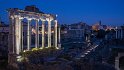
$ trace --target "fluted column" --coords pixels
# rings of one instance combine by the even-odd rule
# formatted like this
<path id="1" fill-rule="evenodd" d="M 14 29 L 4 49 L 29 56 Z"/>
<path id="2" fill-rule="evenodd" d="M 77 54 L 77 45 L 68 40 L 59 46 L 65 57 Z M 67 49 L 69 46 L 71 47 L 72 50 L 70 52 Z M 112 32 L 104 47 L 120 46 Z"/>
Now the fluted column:
<path id="1" fill-rule="evenodd" d="M 36 20 L 36 24 L 35 31 L 36 29 L 35 40 L 35 48 L 38 48 L 39 46 L 39 23 L 38 25 L 39 20 L 37 18 Z"/>
<path id="2" fill-rule="evenodd" d="M 13 53 L 15 53 L 15 48 L 16 50 L 15 45 L 15 18 L 13 16 L 11 21 L 12 23 L 12 42 L 13 46 L 12 44 L 13 48 Z M 11 44 L 11 39 L 10 42 Z"/>
<path id="3" fill-rule="evenodd" d="M 29 17 L 28 21 L 27 30 L 27 50 L 30 50 L 31 42 L 31 36 L 30 29 L 30 25 L 31 19 Z"/>
<path id="4" fill-rule="evenodd" d="M 14 38 L 15 37 L 14 30 L 15 30 L 14 27 L 14 17 L 10 15 L 9 19 L 10 23 L 9 29 L 10 27 L 9 32 L 9 38 L 8 47 L 9 53 L 15 53 L 15 47 L 14 43 L 15 45 Z"/>
<path id="5" fill-rule="evenodd" d="M 23 51 L 22 50 L 21 37 L 22 37 L 21 32 L 22 32 L 21 29 L 22 25 L 21 27 L 21 20 L 22 20 L 19 16 L 19 25 L 18 23 L 19 27 L 19 31 L 18 29 L 19 35 L 19 52 Z"/>
<path id="6" fill-rule="evenodd" d="M 42 50 L 45 46 L 45 33 L 44 35 L 45 31 L 45 20 L 42 20 Z"/>
<path id="7" fill-rule="evenodd" d="M 16 50 L 16 54 L 19 54 L 20 50 L 20 49 L 19 36 L 19 18 L 16 14 L 15 17 L 15 42 Z"/>
<path id="8" fill-rule="evenodd" d="M 38 29 L 37 27 L 38 32 L 37 30 L 38 34 L 37 39 L 38 37 L 37 43 L 38 43 L 37 47 L 39 47 L 39 22 L 38 24 L 39 20 L 40 19 L 37 19 L 37 23 Z"/>
<path id="9" fill-rule="evenodd" d="M 55 24 L 54 29 L 55 33 L 54 31 L 55 35 L 54 33 L 55 37 L 54 36 L 55 40 L 54 38 L 55 42 L 54 43 L 56 48 L 58 48 L 57 43 L 57 38 L 58 40 L 57 35 L 57 20 L 55 20 Z"/>
<path id="10" fill-rule="evenodd" d="M 120 39 L 120 29 L 118 29 L 118 39 Z"/>
<path id="11" fill-rule="evenodd" d="M 48 21 L 48 47 L 51 47 L 51 20 L 50 19 L 46 21 Z"/>
<path id="12" fill-rule="evenodd" d="M 59 39 L 58 37 L 59 41 L 57 42 L 59 42 L 58 47 L 61 48 L 61 40 L 60 33 L 61 31 L 59 26 L 59 37 L 58 35 Z"/>
<path id="13" fill-rule="evenodd" d="M 59 28 L 59 44 L 60 42 L 60 26 Z"/>
<path id="14" fill-rule="evenodd" d="M 22 44 L 21 48 L 23 52 L 23 23 L 21 23 L 21 46 Z"/>
<path id="15" fill-rule="evenodd" d="M 13 16 L 11 23 L 12 21 L 12 43 L 13 49 L 13 53 L 15 53 L 15 26 L 14 22 L 15 20 Z M 11 43 L 11 39 L 9 42 Z"/>

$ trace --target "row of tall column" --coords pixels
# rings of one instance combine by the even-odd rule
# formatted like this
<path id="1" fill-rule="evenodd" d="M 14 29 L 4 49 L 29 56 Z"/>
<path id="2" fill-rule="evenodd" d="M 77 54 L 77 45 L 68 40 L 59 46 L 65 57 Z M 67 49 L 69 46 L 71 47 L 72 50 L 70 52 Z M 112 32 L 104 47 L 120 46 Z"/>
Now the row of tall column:
<path id="1" fill-rule="evenodd" d="M 123 29 L 116 29 L 116 39 L 122 39 L 123 37 Z"/>
<path id="2" fill-rule="evenodd" d="M 12 26 L 11 24 L 12 30 L 11 28 L 13 44 L 12 47 L 13 45 L 13 53 L 17 52 L 15 53 L 18 54 L 22 51 L 23 51 L 23 38 L 24 40 L 23 35 L 23 28 L 24 30 L 23 25 L 21 22 L 23 19 L 23 18 L 18 16 L 14 16 L 13 20 L 11 20 Z M 45 21 L 48 21 L 48 47 L 51 47 L 51 21 L 53 20 L 45 20 L 41 19 L 42 23 L 42 46 L 39 48 L 43 49 L 45 46 Z M 58 50 L 58 46 L 60 46 L 60 32 L 60 28 L 58 29 L 57 26 L 58 28 L 57 24 L 58 26 L 57 21 L 58 20 L 54 20 L 54 34 L 55 32 L 54 37 L 54 45 Z M 28 22 L 27 20 L 27 50 L 30 50 L 31 44 L 31 31 L 32 33 L 31 29 L 32 31 L 31 25 L 31 21 L 32 19 L 31 18 L 27 18 Z M 38 48 L 39 46 L 39 19 L 36 19 L 35 30 L 36 31 L 35 36 L 35 48 Z M 56 35 L 59 34 L 59 36 Z M 59 32 L 57 31 L 58 30 L 59 30 Z"/>
<path id="3" fill-rule="evenodd" d="M 51 20 L 48 20 L 48 47 L 51 47 Z"/>
<path id="4" fill-rule="evenodd" d="M 38 25 L 39 20 L 36 20 L 36 24 L 35 31 L 36 29 L 35 41 L 35 48 L 38 48 L 39 44 L 39 23 Z"/>

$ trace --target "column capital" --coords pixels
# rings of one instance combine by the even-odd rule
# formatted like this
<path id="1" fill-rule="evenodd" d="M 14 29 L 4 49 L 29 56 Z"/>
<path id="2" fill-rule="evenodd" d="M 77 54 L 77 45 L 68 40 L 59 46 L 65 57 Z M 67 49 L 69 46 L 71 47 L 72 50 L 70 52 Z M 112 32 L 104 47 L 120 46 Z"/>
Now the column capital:
<path id="1" fill-rule="evenodd" d="M 55 24 L 55 27 L 57 27 L 57 20 L 54 20 Z"/>
<path id="2" fill-rule="evenodd" d="M 28 21 L 31 21 L 33 19 L 31 18 L 27 18 Z"/>
<path id="3" fill-rule="evenodd" d="M 44 19 L 40 18 L 41 21 L 47 21 Z"/>
<path id="4" fill-rule="evenodd" d="M 9 17 L 12 19 L 14 19 L 14 16 L 12 15 Z"/>
<path id="5" fill-rule="evenodd" d="M 29 18 L 31 19 L 34 20 L 32 19 L 36 20 L 36 18 L 32 17 L 33 18 Z"/>
<path id="6" fill-rule="evenodd" d="M 39 22 L 40 19 L 34 19 Z"/>
<path id="7" fill-rule="evenodd" d="M 53 21 L 56 23 L 59 21 L 55 20 Z"/>
<path id="8" fill-rule="evenodd" d="M 25 19 L 23 17 L 19 17 L 20 20 Z"/>
<path id="9" fill-rule="evenodd" d="M 50 22 L 54 19 L 50 18 L 46 18 L 46 21 L 50 21 Z"/>
<path id="10" fill-rule="evenodd" d="M 17 15 L 14 15 L 14 18 L 19 18 L 21 16 Z"/>

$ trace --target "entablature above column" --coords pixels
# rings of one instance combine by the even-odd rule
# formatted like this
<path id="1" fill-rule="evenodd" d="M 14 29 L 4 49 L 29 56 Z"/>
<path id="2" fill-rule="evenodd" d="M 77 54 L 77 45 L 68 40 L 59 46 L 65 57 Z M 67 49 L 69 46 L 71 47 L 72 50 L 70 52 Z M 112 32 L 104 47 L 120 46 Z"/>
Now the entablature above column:
<path id="1" fill-rule="evenodd" d="M 55 19 L 56 19 L 57 16 L 52 14 L 47 14 L 34 12 L 26 11 L 12 8 L 11 8 L 7 10 L 10 14 L 10 16 L 16 16 L 14 15 L 18 16 L 17 15 L 24 18 L 26 17 L 34 19 L 34 18 L 38 19 L 42 19 L 40 18 L 45 19 L 49 19 L 49 21 L 51 21 Z"/>

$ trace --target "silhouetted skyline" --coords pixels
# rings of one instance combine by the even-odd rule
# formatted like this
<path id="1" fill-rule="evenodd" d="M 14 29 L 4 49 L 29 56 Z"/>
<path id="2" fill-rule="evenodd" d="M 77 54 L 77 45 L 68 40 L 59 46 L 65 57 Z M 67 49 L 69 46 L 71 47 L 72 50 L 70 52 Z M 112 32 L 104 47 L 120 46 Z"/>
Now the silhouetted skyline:
<path id="1" fill-rule="evenodd" d="M 124 23 L 124 0 L 91 0 L 93 1 L 89 0 L 0 0 L 0 8 L 1 6 L 0 12 L 0 16 L 3 21 L 8 22 L 8 19 L 6 19 L 7 17 L 7 13 L 6 9 L 9 8 L 18 8 L 23 9 L 26 7 L 24 6 L 31 5 L 36 5 L 36 7 L 37 7 L 42 11 L 46 13 L 48 13 L 57 14 L 58 16 L 58 20 L 60 24 L 69 24 L 78 22 L 82 21 L 87 23 L 87 24 L 91 25 L 99 21 L 100 19 L 102 22 L 102 24 L 111 25 L 123 25 Z"/>

